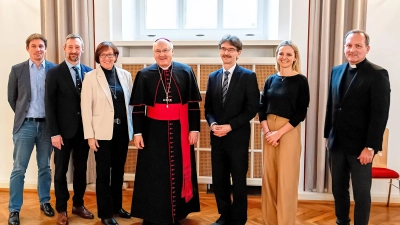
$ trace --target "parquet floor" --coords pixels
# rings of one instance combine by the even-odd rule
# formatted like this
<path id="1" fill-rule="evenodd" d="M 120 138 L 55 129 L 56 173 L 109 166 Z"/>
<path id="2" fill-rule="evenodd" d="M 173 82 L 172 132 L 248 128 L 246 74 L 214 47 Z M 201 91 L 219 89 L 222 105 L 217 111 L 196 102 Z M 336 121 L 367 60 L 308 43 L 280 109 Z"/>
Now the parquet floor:
<path id="1" fill-rule="evenodd" d="M 327 201 L 299 201 L 296 225 L 335 224 L 334 206 L 333 202 Z M 21 225 L 56 225 L 56 217 L 46 217 L 40 210 L 36 191 L 28 190 L 24 192 L 24 204 L 20 213 Z M 215 221 L 219 216 L 216 208 L 214 196 L 211 194 L 201 193 L 201 212 L 190 214 L 187 219 L 181 221 L 181 225 L 208 225 Z M 370 221 L 370 225 L 400 225 L 400 204 L 392 204 L 389 208 L 383 203 L 374 203 L 372 207 Z M 69 225 L 101 225 L 101 221 L 97 218 L 96 195 L 92 192 L 87 192 L 85 196 L 85 205 L 96 217 L 92 220 L 87 220 L 79 218 L 74 215 L 69 215 Z M 260 207 L 261 199 L 257 196 L 249 196 L 248 215 L 248 220 L 247 224 L 256 225 L 262 224 Z M 0 190 L 0 225 L 7 225 L 8 213 L 8 205 L 9 196 L 7 188 Z M 142 220 L 136 218 L 126 219 L 116 218 L 120 225 L 141 225 Z M 124 197 L 123 208 L 129 211 L 132 193 L 132 190 L 128 191 L 124 191 Z M 52 193 L 52 198 L 51 202 L 54 207 L 55 204 L 54 191 Z M 71 209 L 71 201 L 69 201 L 69 209 Z"/>

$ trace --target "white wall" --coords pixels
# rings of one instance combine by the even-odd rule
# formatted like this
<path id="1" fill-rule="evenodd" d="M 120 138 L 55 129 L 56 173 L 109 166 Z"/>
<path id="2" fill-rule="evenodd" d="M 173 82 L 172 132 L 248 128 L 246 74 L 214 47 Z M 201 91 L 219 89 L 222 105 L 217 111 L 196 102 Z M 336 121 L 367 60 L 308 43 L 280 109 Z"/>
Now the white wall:
<path id="1" fill-rule="evenodd" d="M 400 139 L 400 122 L 399 118 L 400 112 L 400 105 L 398 101 L 400 94 L 400 78 L 398 70 L 400 49 L 399 40 L 400 34 L 398 22 L 396 19 L 400 10 L 400 1 L 368 0 L 367 15 L 366 31 L 370 36 L 370 50 L 367 56 L 368 60 L 383 67 L 388 70 L 391 86 L 391 101 L 389 118 L 387 126 L 389 128 L 388 167 L 397 171 L 400 172 L 400 152 L 397 148 L 400 144 L 396 142 Z M 374 180 L 372 190 L 373 193 L 382 194 L 386 194 L 388 187 L 387 181 L 382 180 Z M 396 202 L 400 202 L 400 197 L 398 189 L 393 189 L 392 193 Z M 395 183 L 398 187 L 399 182 L 395 181 Z"/>
<path id="2" fill-rule="evenodd" d="M 0 36 L 0 40 L 2 51 L 0 55 L 0 60 L 1 64 L 0 69 L 0 116 L 1 120 L 0 124 L 0 144 L 1 148 L 0 153 L 0 188 L 4 187 L 8 188 L 10 175 L 13 163 L 12 155 L 13 151 L 12 131 L 14 115 L 7 101 L 7 87 L 9 74 L 12 66 L 28 59 L 29 57 L 25 47 L 25 41 L 28 36 L 33 33 L 41 33 L 40 10 L 40 0 L 20 0 L 16 1 L 0 0 L 0 29 L 2 33 Z M 26 183 L 26 187 L 35 187 L 37 182 L 37 177 L 36 154 L 32 153 L 31 159 L 25 179 Z"/>

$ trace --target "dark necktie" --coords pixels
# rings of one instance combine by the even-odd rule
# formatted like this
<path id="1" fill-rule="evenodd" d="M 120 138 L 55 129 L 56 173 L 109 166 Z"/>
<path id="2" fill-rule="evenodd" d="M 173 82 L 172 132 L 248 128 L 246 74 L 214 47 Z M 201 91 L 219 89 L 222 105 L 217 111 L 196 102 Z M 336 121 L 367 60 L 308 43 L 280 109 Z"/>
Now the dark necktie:
<path id="1" fill-rule="evenodd" d="M 222 105 L 224 105 L 226 97 L 226 96 L 228 89 L 229 85 L 228 84 L 228 77 L 230 73 L 229 71 L 225 71 L 224 74 L 224 78 L 222 86 Z"/>
<path id="2" fill-rule="evenodd" d="M 78 71 L 77 67 L 74 66 L 72 67 L 76 73 L 76 88 L 79 95 L 81 92 L 82 82 L 79 75 L 79 71 Z"/>

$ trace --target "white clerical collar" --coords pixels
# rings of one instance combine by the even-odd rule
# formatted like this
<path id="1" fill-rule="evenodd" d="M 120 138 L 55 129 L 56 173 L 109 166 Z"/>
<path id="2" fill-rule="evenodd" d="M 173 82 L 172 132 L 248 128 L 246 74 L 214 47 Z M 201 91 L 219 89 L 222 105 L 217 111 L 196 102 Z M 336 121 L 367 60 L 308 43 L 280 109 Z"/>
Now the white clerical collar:
<path id="1" fill-rule="evenodd" d="M 166 67 L 163 67 L 159 66 L 160 68 L 164 70 L 168 70 L 168 69 L 171 65 L 172 63 Z"/>
<path id="2" fill-rule="evenodd" d="M 357 68 L 357 65 L 355 64 L 350 64 L 349 62 L 349 66 L 352 68 Z"/>

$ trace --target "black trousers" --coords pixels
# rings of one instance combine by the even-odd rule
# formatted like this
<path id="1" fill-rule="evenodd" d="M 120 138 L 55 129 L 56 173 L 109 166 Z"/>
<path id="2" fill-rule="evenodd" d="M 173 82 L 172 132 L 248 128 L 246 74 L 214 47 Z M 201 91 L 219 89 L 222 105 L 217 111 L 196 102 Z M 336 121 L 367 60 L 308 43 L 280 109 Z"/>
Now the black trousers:
<path id="1" fill-rule="evenodd" d="M 84 139 L 83 128 L 82 124 L 73 138 L 63 138 L 64 145 L 61 148 L 61 150 L 55 148 L 54 153 L 55 173 L 54 178 L 54 182 L 56 201 L 56 208 L 57 212 L 67 212 L 67 202 L 70 196 L 68 190 L 66 174 L 67 174 L 70 157 L 72 150 L 73 166 L 74 167 L 73 174 L 73 187 L 74 191 L 73 202 L 73 206 L 84 206 L 84 201 L 83 199 L 86 188 L 86 178 L 87 162 L 89 150 L 88 141 Z"/>
<path id="2" fill-rule="evenodd" d="M 127 124 L 127 120 L 119 124 L 114 124 L 112 140 L 98 140 L 99 147 L 97 152 L 95 152 L 96 164 L 96 171 L 97 175 L 96 182 L 96 193 L 98 213 L 98 218 L 109 218 L 113 217 L 113 213 L 116 212 L 122 208 L 122 189 L 125 163 L 126 161 L 129 142 L 129 136 Z"/>
<path id="3" fill-rule="evenodd" d="M 212 163 L 212 179 L 217 206 L 222 218 L 229 221 L 233 224 L 245 224 L 247 220 L 247 193 L 246 176 L 248 168 L 248 146 L 239 146 L 234 143 L 229 143 L 223 141 L 217 145 L 212 143 L 211 155 Z M 232 186 L 233 202 L 231 199 L 231 182 L 230 178 L 232 175 Z"/>
<path id="4" fill-rule="evenodd" d="M 370 192 L 372 181 L 372 163 L 363 166 L 357 158 L 359 155 L 350 154 L 346 153 L 346 149 L 339 148 L 329 151 L 330 168 L 332 176 L 332 189 L 335 202 L 335 211 L 337 219 L 337 224 L 350 225 L 350 220 L 349 216 L 350 210 L 350 197 L 349 188 L 350 176 L 352 181 L 353 195 L 355 204 L 354 213 L 354 225 L 367 225 L 369 220 L 371 201 L 371 196 Z"/>

